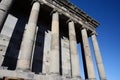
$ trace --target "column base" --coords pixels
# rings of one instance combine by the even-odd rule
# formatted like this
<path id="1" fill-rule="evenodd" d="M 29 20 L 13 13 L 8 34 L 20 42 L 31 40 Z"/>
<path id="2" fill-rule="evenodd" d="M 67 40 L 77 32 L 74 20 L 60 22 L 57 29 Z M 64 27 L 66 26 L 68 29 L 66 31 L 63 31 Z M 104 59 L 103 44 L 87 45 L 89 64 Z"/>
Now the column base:
<path id="1" fill-rule="evenodd" d="M 96 78 L 90 78 L 88 79 L 84 79 L 87 80 L 96 80 Z"/>
<path id="2" fill-rule="evenodd" d="M 23 70 L 19 68 L 17 68 L 16 71 L 19 72 L 31 72 L 31 70 L 30 69 L 24 70 Z"/>
<path id="3" fill-rule="evenodd" d="M 25 71 L 26 72 L 30 71 L 30 66 L 29 68 L 30 63 L 29 65 L 29 58 L 28 60 L 22 59 L 18 59 L 17 63 L 16 70 L 21 71 Z"/>

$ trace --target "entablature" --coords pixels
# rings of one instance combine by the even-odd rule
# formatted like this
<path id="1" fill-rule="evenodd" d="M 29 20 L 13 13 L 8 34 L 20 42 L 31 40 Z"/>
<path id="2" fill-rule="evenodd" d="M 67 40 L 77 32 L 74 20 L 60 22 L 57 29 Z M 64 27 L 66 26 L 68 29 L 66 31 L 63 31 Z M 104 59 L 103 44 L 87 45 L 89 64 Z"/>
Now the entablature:
<path id="1" fill-rule="evenodd" d="M 80 24 L 82 23 L 83 26 L 86 26 L 87 29 L 91 31 L 94 31 L 95 33 L 95 29 L 99 24 L 99 23 L 90 17 L 85 13 L 81 10 L 79 9 L 75 6 L 66 0 L 65 1 L 63 0 L 39 0 L 40 2 L 48 6 L 49 7 L 50 7 L 57 10 L 59 12 L 67 17 Z"/>

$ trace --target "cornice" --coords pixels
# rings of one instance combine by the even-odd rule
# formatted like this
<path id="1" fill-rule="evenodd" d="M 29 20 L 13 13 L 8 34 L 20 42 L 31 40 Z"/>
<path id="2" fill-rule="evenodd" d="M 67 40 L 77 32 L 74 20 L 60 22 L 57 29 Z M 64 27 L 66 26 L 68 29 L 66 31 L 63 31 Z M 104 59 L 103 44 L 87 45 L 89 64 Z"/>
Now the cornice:
<path id="1" fill-rule="evenodd" d="M 99 27 L 99 23 L 91 17 L 88 15 L 83 11 L 71 3 L 67 0 L 51 0 L 54 1 L 60 5 L 63 6 L 72 13 L 76 15 L 82 19 L 83 20 L 87 22 L 96 28 L 98 25 Z"/>

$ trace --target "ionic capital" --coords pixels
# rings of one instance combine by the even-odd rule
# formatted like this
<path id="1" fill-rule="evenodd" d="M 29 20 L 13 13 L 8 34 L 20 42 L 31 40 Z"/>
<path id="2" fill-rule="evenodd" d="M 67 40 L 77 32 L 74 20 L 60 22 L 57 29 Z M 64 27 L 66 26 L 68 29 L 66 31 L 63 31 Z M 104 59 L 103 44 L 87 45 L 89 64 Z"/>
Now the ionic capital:
<path id="1" fill-rule="evenodd" d="M 55 8 L 51 11 L 50 15 L 51 15 L 57 12 L 60 16 L 62 13 L 61 13 Z"/>
<path id="2" fill-rule="evenodd" d="M 67 23 L 71 22 L 76 23 L 78 23 L 76 21 L 71 19 L 70 17 L 66 22 Z"/>
<path id="3" fill-rule="evenodd" d="M 97 31 L 92 31 L 90 34 L 90 36 L 94 35 L 96 36 L 99 35 L 95 32 Z"/>
<path id="4" fill-rule="evenodd" d="M 32 6 L 35 2 L 37 2 L 41 5 L 45 4 L 44 3 L 43 1 L 39 0 L 33 0 L 31 3 Z"/>

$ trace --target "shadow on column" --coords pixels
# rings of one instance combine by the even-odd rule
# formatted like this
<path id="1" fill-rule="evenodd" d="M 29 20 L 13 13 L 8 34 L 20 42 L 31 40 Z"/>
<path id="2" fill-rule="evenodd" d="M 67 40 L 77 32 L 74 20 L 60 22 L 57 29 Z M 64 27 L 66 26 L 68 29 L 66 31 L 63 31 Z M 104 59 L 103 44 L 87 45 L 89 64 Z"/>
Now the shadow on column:
<path id="1" fill-rule="evenodd" d="M 60 75 L 63 75 L 63 69 L 64 71 L 63 66 L 62 60 L 63 61 L 64 60 L 62 56 L 64 55 L 61 55 L 67 53 L 61 50 L 64 50 L 62 44 L 62 39 L 67 38 L 68 38 L 68 27 L 66 26 L 68 26 L 66 22 L 68 21 L 66 20 L 68 20 L 65 16 L 61 15 L 60 15 L 59 19 L 60 17 L 59 22 L 59 31 L 60 29 L 59 34 L 59 60 L 60 58 L 59 62 L 60 68 L 59 67 Z M 65 48 L 65 47 L 64 46 L 64 48 Z"/>
<path id="2" fill-rule="evenodd" d="M 11 36 L 10 42 L 8 46 L 4 60 L 2 66 L 4 66 L 8 67 L 9 70 L 15 70 L 18 56 L 19 54 L 20 47 L 22 39 L 25 26 L 28 20 L 30 10 L 31 6 L 30 7 L 29 2 L 25 1 L 24 4 L 20 1 L 22 0 L 15 0 L 15 1 L 10 11 L 10 15 L 11 13 L 14 17 L 18 18 L 17 24 L 16 25 L 13 31 L 12 38 Z M 24 8 L 25 7 L 27 8 Z"/>
<path id="3" fill-rule="evenodd" d="M 32 67 L 32 71 L 36 73 L 36 74 L 40 74 L 38 73 L 42 72 L 43 59 L 44 47 L 45 31 L 45 27 L 42 25 L 40 25 L 38 29 L 36 41 L 35 45 L 34 54 L 33 62 Z"/>
<path id="4" fill-rule="evenodd" d="M 81 44 L 82 56 L 83 61 L 84 71 L 85 79 L 88 79 L 88 74 L 87 70 L 85 57 L 83 45 L 83 42 L 81 40 Z"/>
<path id="5" fill-rule="evenodd" d="M 60 75 L 62 75 L 62 55 L 61 46 L 61 42 L 62 36 L 60 34 L 59 41 L 59 45 L 60 43 L 59 48 L 59 53 L 60 51 L 59 58 L 60 59 L 59 61 L 60 65 L 59 63 L 60 66 L 60 70 L 59 68 L 60 72 Z"/>
<path id="6" fill-rule="evenodd" d="M 48 35 L 50 33 L 48 31 L 52 30 L 51 29 L 51 19 L 50 12 L 48 12 L 42 8 L 44 7 L 42 5 L 41 7 L 38 21 L 38 28 L 36 40 L 34 52 L 33 61 L 32 68 L 32 72 L 35 72 L 37 74 L 42 73 L 43 65 L 43 59 L 44 49 L 47 47 L 44 46 L 45 44 L 44 45 L 45 41 L 45 31 Z M 50 41 L 49 39 L 48 41 Z"/>
<path id="7" fill-rule="evenodd" d="M 26 25 L 22 23 L 26 23 L 26 19 L 22 20 L 24 19 L 19 19 L 17 23 L 17 25 L 16 25 L 11 38 L 10 41 L 10 42 L 8 46 L 4 60 L 2 66 L 6 66 L 9 68 L 7 69 L 14 70 L 16 67 L 17 59 L 19 52 L 20 46 L 22 39 L 24 28 L 25 26 Z"/>

